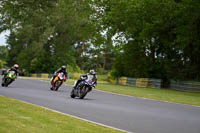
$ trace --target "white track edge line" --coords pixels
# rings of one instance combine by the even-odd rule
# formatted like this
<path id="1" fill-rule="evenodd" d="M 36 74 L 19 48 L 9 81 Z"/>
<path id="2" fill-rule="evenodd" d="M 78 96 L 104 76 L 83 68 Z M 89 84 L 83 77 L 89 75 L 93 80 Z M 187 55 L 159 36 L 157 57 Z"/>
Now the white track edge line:
<path id="1" fill-rule="evenodd" d="M 85 121 L 86 122 L 87 122 L 101 126 L 109 128 L 123 132 L 128 133 L 135 133 L 133 132 L 127 131 L 125 130 L 110 126 L 104 124 L 89 120 L 83 118 L 73 115 L 66 113 L 61 112 L 56 110 L 45 107 L 35 104 L 31 103 L 21 100 L 14 98 L 1 95 L 0 96 L 9 98 L 14 99 L 23 103 L 24 103 L 38 107 L 51 111 L 57 113 L 62 114 L 66 116 L 67 116 L 81 120 Z"/>

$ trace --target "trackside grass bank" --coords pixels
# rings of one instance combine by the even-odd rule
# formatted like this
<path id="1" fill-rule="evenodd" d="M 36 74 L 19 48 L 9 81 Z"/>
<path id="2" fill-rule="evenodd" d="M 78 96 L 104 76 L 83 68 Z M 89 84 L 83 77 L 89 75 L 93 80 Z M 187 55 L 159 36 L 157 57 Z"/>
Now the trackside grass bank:
<path id="1" fill-rule="evenodd" d="M 96 88 L 97 89 L 110 92 L 121 94 L 138 97 L 147 98 L 161 101 L 165 101 L 178 103 L 191 105 L 195 105 L 200 106 L 200 93 L 198 92 L 187 92 L 172 90 L 165 89 L 147 88 L 140 88 L 132 86 L 128 86 L 116 85 L 111 84 L 104 81 L 98 81 L 98 84 Z M 71 85 L 73 85 L 74 82 L 75 81 L 70 79 L 66 81 L 66 84 Z M 33 78 L 43 80 L 50 81 L 50 79 L 38 78 Z M 32 77 L 31 79 L 33 79 Z"/>
<path id="2" fill-rule="evenodd" d="M 115 130 L 105 127 L 94 124 L 87 122 L 61 114 L 45 109 L 35 106 L 28 104 L 12 99 L 0 96 L 0 133 L 120 133 L 120 131 Z"/>
<path id="3" fill-rule="evenodd" d="M 103 84 L 98 84 L 97 89 L 105 91 L 107 91 L 115 93 L 124 94 L 126 95 L 139 97 L 151 99 L 162 101 L 166 101 L 171 102 L 184 104 L 195 105 L 200 106 L 200 93 L 198 92 L 187 92 L 172 90 L 164 89 L 146 88 L 139 88 L 131 86 L 128 86 L 116 85 L 101 83 Z"/>

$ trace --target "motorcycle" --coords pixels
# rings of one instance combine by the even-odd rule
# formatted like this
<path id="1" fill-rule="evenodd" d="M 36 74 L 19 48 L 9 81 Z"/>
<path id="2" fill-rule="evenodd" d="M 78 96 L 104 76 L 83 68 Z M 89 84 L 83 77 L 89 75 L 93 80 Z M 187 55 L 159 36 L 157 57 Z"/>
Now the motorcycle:
<path id="1" fill-rule="evenodd" d="M 62 71 L 61 73 L 58 73 L 58 74 L 53 81 L 52 85 L 50 89 L 51 90 L 57 91 L 59 88 L 63 83 L 66 79 L 65 75 Z"/>
<path id="2" fill-rule="evenodd" d="M 5 86 L 6 87 L 14 81 L 17 77 L 15 73 L 15 71 L 9 71 L 6 76 L 2 79 L 2 86 L 4 87 Z"/>
<path id="3" fill-rule="evenodd" d="M 93 80 L 93 76 L 92 75 L 88 75 L 88 77 L 80 82 L 77 86 L 77 87 L 72 89 L 71 93 L 70 97 L 71 95 L 71 98 L 79 97 L 77 98 L 82 99 L 87 95 L 87 93 L 91 91 L 94 86 L 95 88 L 95 80 Z"/>

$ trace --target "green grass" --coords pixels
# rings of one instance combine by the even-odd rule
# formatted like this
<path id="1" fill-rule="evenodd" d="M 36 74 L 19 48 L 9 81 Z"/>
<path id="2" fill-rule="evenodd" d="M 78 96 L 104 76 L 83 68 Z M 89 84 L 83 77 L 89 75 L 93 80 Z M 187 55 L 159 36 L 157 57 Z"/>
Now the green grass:
<path id="1" fill-rule="evenodd" d="M 163 101 L 167 101 L 172 102 L 185 104 L 194 105 L 200 106 L 200 93 L 196 92 L 187 92 L 172 90 L 165 89 L 147 88 L 141 88 L 130 86 L 115 85 L 109 84 L 98 84 L 97 89 L 105 91 L 107 91 L 115 93 L 124 94 L 126 95 L 139 97 L 146 98 Z"/>
<path id="2" fill-rule="evenodd" d="M 28 104 L 12 99 L 0 96 L 0 133 L 116 133 L 121 132 L 116 130 L 94 124 L 87 122 L 68 116 L 62 114 L 56 113 L 52 111 L 35 106 Z"/>
<path id="3" fill-rule="evenodd" d="M 200 93 L 198 92 L 188 92 L 180 91 L 165 89 L 147 88 L 141 88 L 130 86 L 115 85 L 108 83 L 104 81 L 98 81 L 98 84 L 96 88 L 97 89 L 110 92 L 116 93 L 123 94 L 131 96 L 146 98 L 162 101 L 165 101 L 179 103 L 185 104 L 194 105 L 200 106 Z M 74 82 L 75 81 L 70 79 L 66 81 L 66 84 L 71 85 L 73 85 Z M 49 79 L 44 79 L 42 80 L 46 80 L 50 81 Z"/>

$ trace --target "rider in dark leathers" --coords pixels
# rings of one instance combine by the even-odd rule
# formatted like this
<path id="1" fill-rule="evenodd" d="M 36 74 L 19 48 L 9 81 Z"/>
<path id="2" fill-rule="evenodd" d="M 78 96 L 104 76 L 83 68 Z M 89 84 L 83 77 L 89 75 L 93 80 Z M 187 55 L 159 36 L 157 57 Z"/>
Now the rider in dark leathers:
<path id="1" fill-rule="evenodd" d="M 62 67 L 55 71 L 54 76 L 52 78 L 51 83 L 52 85 L 55 78 L 58 74 L 59 73 L 63 72 L 67 80 L 68 78 L 68 73 L 66 71 L 66 66 L 62 66 Z"/>
<path id="2" fill-rule="evenodd" d="M 76 88 L 79 83 L 84 80 L 89 76 L 87 75 L 92 75 L 93 77 L 94 82 L 95 80 L 95 84 L 94 88 L 97 84 L 97 79 L 96 74 L 94 70 L 90 70 L 89 73 L 88 73 L 85 75 L 81 75 L 80 77 L 75 84 L 73 88 Z"/>

